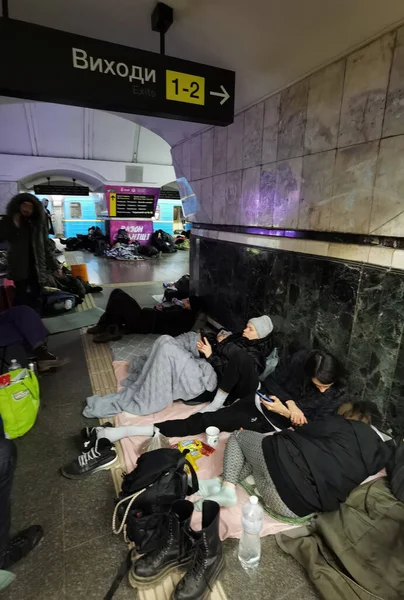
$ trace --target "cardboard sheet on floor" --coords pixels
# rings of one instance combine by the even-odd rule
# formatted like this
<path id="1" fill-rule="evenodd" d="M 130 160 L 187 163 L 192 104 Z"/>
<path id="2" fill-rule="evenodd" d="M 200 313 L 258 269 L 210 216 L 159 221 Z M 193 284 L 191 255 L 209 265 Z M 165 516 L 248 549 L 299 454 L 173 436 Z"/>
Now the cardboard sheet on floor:
<path id="1" fill-rule="evenodd" d="M 73 312 L 73 311 L 43 319 L 43 323 L 51 335 L 91 326 L 97 323 L 104 311 L 97 307 L 79 312 Z"/>
<path id="2" fill-rule="evenodd" d="M 115 421 L 116 426 L 129 425 L 146 425 L 171 419 L 185 418 L 198 411 L 201 405 L 188 407 L 182 402 L 176 402 L 171 406 L 158 413 L 146 416 L 137 416 L 127 413 L 118 414 Z M 242 532 L 241 519 L 242 506 L 248 499 L 248 494 L 242 487 L 238 485 L 238 504 L 232 508 L 222 508 L 220 522 L 220 533 L 221 539 L 232 538 L 239 538 Z M 198 475 L 201 479 L 208 479 L 221 475 L 223 467 L 223 456 L 227 440 L 230 434 L 221 432 L 219 444 L 213 455 L 199 459 L 197 464 L 199 468 Z M 138 436 L 122 439 L 121 444 L 124 456 L 126 471 L 130 472 L 134 469 L 142 445 L 147 438 Z M 261 536 L 272 535 L 295 526 L 283 523 L 265 514 Z M 128 363 L 124 361 L 115 361 L 113 364 L 117 382 L 122 381 L 126 376 Z M 197 530 L 201 523 L 201 513 L 195 512 L 192 523 Z M 170 438 L 173 444 L 183 439 L 190 439 L 189 435 L 187 438 Z M 206 442 L 206 435 L 202 434 L 194 437 Z M 197 496 L 189 498 L 195 500 Z"/>

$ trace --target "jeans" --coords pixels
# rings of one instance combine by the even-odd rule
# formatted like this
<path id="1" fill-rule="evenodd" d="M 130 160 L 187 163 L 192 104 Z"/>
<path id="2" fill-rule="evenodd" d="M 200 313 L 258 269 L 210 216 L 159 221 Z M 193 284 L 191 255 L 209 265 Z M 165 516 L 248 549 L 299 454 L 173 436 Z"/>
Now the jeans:
<path id="1" fill-rule="evenodd" d="M 11 492 L 17 457 L 16 447 L 13 441 L 0 437 L 0 567 L 1 569 L 2 555 L 8 546 L 11 519 Z M 1 420 L 0 422 L 0 430 L 2 427 Z M 0 436 L 2 435 L 2 431 L 0 431 Z"/>

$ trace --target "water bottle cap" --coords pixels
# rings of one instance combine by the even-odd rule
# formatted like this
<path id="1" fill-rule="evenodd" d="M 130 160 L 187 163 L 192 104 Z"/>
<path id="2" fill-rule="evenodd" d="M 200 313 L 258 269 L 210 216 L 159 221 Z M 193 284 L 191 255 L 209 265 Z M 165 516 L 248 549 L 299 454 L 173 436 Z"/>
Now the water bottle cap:
<path id="1" fill-rule="evenodd" d="M 256 505 L 258 504 L 258 500 L 257 496 L 251 496 L 250 498 L 250 502 L 252 505 Z"/>

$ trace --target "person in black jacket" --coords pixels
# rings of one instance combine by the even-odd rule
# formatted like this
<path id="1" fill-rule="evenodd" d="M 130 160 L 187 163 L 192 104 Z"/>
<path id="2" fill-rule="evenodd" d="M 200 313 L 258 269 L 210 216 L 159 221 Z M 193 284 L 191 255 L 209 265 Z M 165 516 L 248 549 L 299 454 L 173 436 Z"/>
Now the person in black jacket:
<path id="1" fill-rule="evenodd" d="M 47 273 L 60 273 L 60 266 L 55 256 L 53 242 L 49 239 L 45 214 L 42 204 L 34 195 L 27 193 L 22 193 L 13 197 L 7 205 L 6 214 L 0 221 L 0 241 L 8 241 L 8 256 L 7 254 L 9 276 L 15 283 L 15 304 L 22 305 L 27 305 L 39 312 L 41 305 L 40 297 Z"/>
<path id="2" fill-rule="evenodd" d="M 161 311 L 154 308 L 142 308 L 135 299 L 121 289 L 114 289 L 111 293 L 106 308 L 97 325 L 88 329 L 87 333 L 94 336 L 94 343 L 104 343 L 121 339 L 123 334 L 136 333 L 150 333 L 170 335 L 174 337 L 183 333 L 190 331 L 198 320 L 197 328 L 203 327 L 206 321 L 203 298 L 192 296 L 182 302 L 182 306 L 173 305 L 173 308 Z"/>
<path id="3" fill-rule="evenodd" d="M 231 404 L 236 400 L 252 396 L 258 387 L 259 382 L 258 377 L 264 371 L 266 356 L 268 349 L 269 337 L 273 329 L 272 320 L 266 315 L 250 319 L 242 333 L 236 334 L 230 334 L 230 332 L 220 332 L 212 346 L 207 337 L 202 336 L 196 347 L 200 352 L 214 368 L 218 376 L 219 387 L 214 396 L 205 394 L 197 399 L 201 401 L 212 400 L 210 404 L 199 412 L 214 412 L 223 407 L 224 403 Z"/>
<path id="4" fill-rule="evenodd" d="M 309 350 L 305 349 L 298 352 L 280 362 L 276 369 L 264 382 L 263 388 L 267 396 L 279 399 L 281 403 L 268 404 L 268 409 L 275 414 L 285 416 L 285 409 L 290 412 L 290 420 L 293 425 L 304 425 L 310 421 L 320 420 L 329 415 L 334 414 L 340 405 L 346 401 L 347 395 L 347 386 L 340 363 L 333 355 L 320 350 Z M 288 426 L 285 419 L 274 417 L 274 421 L 279 427 Z"/>
<path id="5" fill-rule="evenodd" d="M 369 477 L 376 474 L 387 465 L 391 458 L 391 451 L 384 442 L 381 435 L 370 426 L 375 408 L 373 403 L 344 404 L 343 415 L 329 416 L 322 421 L 309 423 L 294 431 L 289 429 L 269 436 L 246 430 L 233 433 L 228 440 L 224 457 L 223 481 L 218 479 L 202 481 L 200 489 L 205 490 L 203 495 L 223 506 L 234 506 L 237 502 L 236 485 L 252 473 L 258 491 L 268 508 L 285 517 L 303 517 L 316 512 L 333 511 L 346 499 L 351 491 Z"/>

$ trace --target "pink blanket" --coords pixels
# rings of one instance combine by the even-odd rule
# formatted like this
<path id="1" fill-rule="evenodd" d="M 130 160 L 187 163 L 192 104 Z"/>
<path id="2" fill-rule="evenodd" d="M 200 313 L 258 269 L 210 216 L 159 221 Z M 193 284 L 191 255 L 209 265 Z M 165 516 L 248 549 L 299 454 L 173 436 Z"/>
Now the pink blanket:
<path id="1" fill-rule="evenodd" d="M 146 416 L 137 416 L 127 413 L 118 414 L 115 420 L 116 426 L 129 425 L 146 425 L 171 419 L 185 418 L 198 411 L 200 406 L 187 407 L 184 403 L 178 402 L 158 413 Z M 242 487 L 238 485 L 238 504 L 232 508 L 222 508 L 220 514 L 220 533 L 221 539 L 232 538 L 240 538 L 242 531 L 241 519 L 243 505 L 248 499 L 248 494 Z M 220 441 L 213 455 L 200 458 L 197 463 L 199 469 L 197 474 L 200 479 L 209 479 L 221 475 L 223 467 L 223 456 L 226 443 L 230 434 L 222 432 L 220 436 Z M 138 436 L 121 439 L 127 473 L 135 468 L 137 459 L 140 454 L 140 448 L 147 438 Z M 272 535 L 296 526 L 278 521 L 265 513 L 261 536 Z M 113 365 L 117 381 L 122 381 L 126 376 L 128 363 L 123 361 L 115 361 Z M 201 520 L 201 513 L 195 512 L 193 517 L 192 524 L 196 529 L 200 528 Z M 378 474 L 367 479 L 364 483 L 385 475 L 384 469 Z M 206 442 L 206 434 L 202 434 L 194 437 Z M 171 438 L 172 444 L 177 442 L 186 438 Z M 191 500 L 197 499 L 196 494 Z"/>
<path id="2" fill-rule="evenodd" d="M 137 416 L 127 413 L 118 414 L 115 420 L 116 426 L 129 425 L 146 425 L 171 419 L 185 418 L 198 411 L 200 406 L 187 407 L 182 402 L 178 402 L 158 413 L 146 416 Z M 231 538 L 239 538 L 242 532 L 241 517 L 242 506 L 248 499 L 248 493 L 238 485 L 238 504 L 232 508 L 222 508 L 220 515 L 220 533 L 221 539 Z M 197 463 L 199 469 L 197 474 L 200 479 L 208 479 L 221 475 L 223 467 L 223 456 L 226 443 L 230 433 L 221 433 L 219 443 L 214 453 L 209 457 L 200 458 Z M 140 453 L 140 448 L 147 438 L 137 436 L 122 439 L 121 443 L 127 472 L 132 471 L 136 465 L 137 459 Z M 294 526 L 275 520 L 265 513 L 263 527 L 261 533 L 262 537 L 292 528 Z M 128 363 L 123 361 L 115 361 L 113 364 L 117 381 L 122 381 L 126 375 Z M 201 523 L 201 513 L 195 512 L 191 523 L 197 530 Z M 206 441 L 205 433 L 194 437 L 202 440 Z M 172 444 L 177 442 L 186 438 L 171 438 Z M 191 500 L 197 499 L 196 494 Z"/>

